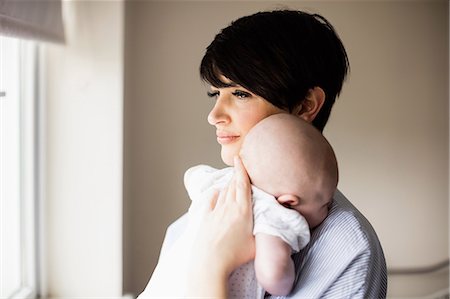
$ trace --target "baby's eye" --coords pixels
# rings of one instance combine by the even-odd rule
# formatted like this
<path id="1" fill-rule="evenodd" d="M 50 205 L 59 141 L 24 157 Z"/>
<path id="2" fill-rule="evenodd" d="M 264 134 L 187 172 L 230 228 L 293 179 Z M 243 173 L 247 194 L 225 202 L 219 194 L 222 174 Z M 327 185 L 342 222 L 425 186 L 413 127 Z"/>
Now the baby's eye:
<path id="1" fill-rule="evenodd" d="M 209 91 L 207 92 L 207 96 L 211 98 L 217 98 L 219 95 L 220 94 L 218 90 L 213 90 L 215 91 Z"/>
<path id="2" fill-rule="evenodd" d="M 251 97 L 251 94 L 247 92 L 239 90 L 237 90 L 232 93 L 232 94 L 240 99 L 245 99 Z"/>

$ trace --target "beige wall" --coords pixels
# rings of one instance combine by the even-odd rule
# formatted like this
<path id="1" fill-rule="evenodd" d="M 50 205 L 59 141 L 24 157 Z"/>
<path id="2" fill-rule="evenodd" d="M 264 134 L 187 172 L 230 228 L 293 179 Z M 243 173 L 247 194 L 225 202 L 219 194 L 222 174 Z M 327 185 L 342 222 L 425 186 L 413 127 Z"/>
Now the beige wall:
<path id="1" fill-rule="evenodd" d="M 43 253 L 45 258 L 40 265 L 43 298 L 120 298 L 122 294 L 122 172 L 123 94 L 123 46 L 124 2 L 64 1 L 66 41 L 64 45 L 42 44 L 42 65 L 45 82 L 42 99 L 45 103 L 45 142 L 46 193 L 44 214 L 45 224 Z"/>
<path id="2" fill-rule="evenodd" d="M 388 265 L 392 268 L 426 266 L 448 258 L 448 5 L 447 1 L 334 2 L 284 2 L 290 7 L 319 13 L 328 18 L 335 27 L 347 48 L 351 65 L 351 74 L 341 97 L 337 102 L 325 133 L 336 150 L 341 176 L 339 187 L 373 224 L 384 248 Z M 156 2 L 141 2 L 128 2 L 126 6 L 124 150 L 124 290 L 137 294 L 144 287 L 156 263 L 165 228 L 187 209 L 189 201 L 182 184 L 183 173 L 189 165 L 204 163 L 221 166 L 218 146 L 215 141 L 213 128 L 206 123 L 206 116 L 212 105 L 205 95 L 205 88 L 199 80 L 198 67 L 205 48 L 219 30 L 235 18 L 261 10 L 281 7 L 268 1 L 230 2 Z M 448 273 L 444 271 L 436 277 L 390 277 L 390 297 L 418 297 L 448 285 Z"/>

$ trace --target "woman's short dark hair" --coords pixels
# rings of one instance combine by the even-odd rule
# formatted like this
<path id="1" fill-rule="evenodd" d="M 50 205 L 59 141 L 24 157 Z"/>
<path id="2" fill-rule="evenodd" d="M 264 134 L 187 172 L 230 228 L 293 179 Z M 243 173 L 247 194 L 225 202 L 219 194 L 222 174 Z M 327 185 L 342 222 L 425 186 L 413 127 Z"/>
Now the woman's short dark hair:
<path id="1" fill-rule="evenodd" d="M 203 80 L 218 88 L 230 86 L 220 79 L 222 75 L 252 92 L 264 98 L 276 106 L 291 112 L 304 100 L 311 88 L 320 87 L 324 90 L 326 96 L 324 104 L 312 124 L 322 131 L 327 121 L 335 100 L 340 92 L 349 68 L 349 64 L 346 52 L 342 43 L 331 24 L 322 16 L 294 10 L 277 10 L 258 13 L 240 18 L 234 21 L 217 35 L 207 49 L 200 66 L 200 74 Z"/>

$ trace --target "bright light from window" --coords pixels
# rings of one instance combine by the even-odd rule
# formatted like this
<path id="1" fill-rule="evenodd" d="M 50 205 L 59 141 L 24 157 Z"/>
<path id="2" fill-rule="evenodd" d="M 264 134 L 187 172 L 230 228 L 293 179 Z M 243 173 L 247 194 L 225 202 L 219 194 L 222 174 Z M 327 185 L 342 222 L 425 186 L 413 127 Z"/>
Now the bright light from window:
<path id="1" fill-rule="evenodd" d="M 19 41 L 12 39 L 0 38 L 0 91 L 4 93 L 0 100 L 0 156 L 1 172 L 0 181 L 1 201 L 0 205 L 1 217 L 1 287 L 0 298 L 8 298 L 21 287 L 21 265 L 20 250 L 21 246 L 20 235 L 20 112 L 19 89 Z"/>
<path id="2" fill-rule="evenodd" d="M 35 262 L 36 250 L 34 227 L 35 194 L 34 189 L 34 131 L 33 127 L 34 117 L 34 82 L 33 75 L 34 63 L 30 57 L 30 43 L 15 39 L 0 36 L 0 298 L 29 298 L 35 295 Z"/>

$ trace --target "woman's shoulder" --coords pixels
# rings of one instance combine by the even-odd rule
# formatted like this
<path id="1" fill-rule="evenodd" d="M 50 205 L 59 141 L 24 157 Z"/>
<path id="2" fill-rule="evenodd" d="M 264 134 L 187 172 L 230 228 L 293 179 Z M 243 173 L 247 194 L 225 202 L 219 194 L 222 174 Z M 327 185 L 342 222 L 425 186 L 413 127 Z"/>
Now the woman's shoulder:
<path id="1" fill-rule="evenodd" d="M 168 226 L 166 233 L 166 235 L 172 235 L 177 236 L 181 234 L 183 232 L 187 225 L 188 221 L 188 213 L 186 213 L 182 215 Z"/>
<path id="2" fill-rule="evenodd" d="M 350 202 L 341 192 L 337 191 L 334 196 L 329 215 L 319 226 L 312 231 L 310 243 L 301 251 L 293 257 L 296 268 L 298 282 L 292 298 L 303 297 L 328 297 L 324 295 L 329 293 L 341 294 L 333 297 L 344 298 L 352 297 L 375 298 L 385 298 L 387 281 L 386 270 L 386 264 L 382 248 L 375 231 L 367 219 Z M 362 296 L 357 296 L 359 291 Z"/>
<path id="3" fill-rule="evenodd" d="M 317 242 L 325 246 L 327 245 L 337 250 L 344 247 L 346 251 L 351 250 L 356 254 L 366 251 L 372 253 L 383 254 L 378 237 L 374 229 L 370 223 L 366 218 L 340 191 L 336 191 L 333 200 L 329 214 L 325 220 L 312 232 L 311 241 L 313 243 Z"/>
<path id="4" fill-rule="evenodd" d="M 187 225 L 188 221 L 188 213 L 185 213 L 176 220 L 169 225 L 166 231 L 164 239 L 161 250 L 161 255 L 163 255 L 173 244 L 181 235 L 184 231 Z"/>

